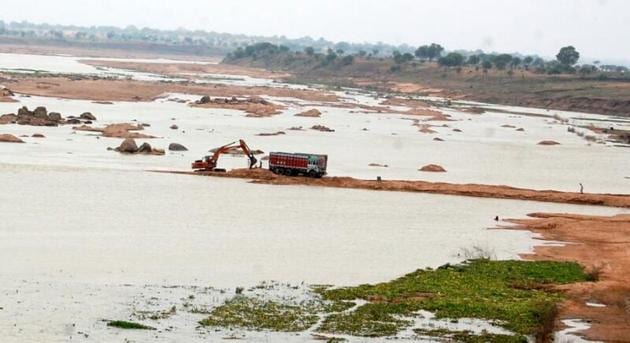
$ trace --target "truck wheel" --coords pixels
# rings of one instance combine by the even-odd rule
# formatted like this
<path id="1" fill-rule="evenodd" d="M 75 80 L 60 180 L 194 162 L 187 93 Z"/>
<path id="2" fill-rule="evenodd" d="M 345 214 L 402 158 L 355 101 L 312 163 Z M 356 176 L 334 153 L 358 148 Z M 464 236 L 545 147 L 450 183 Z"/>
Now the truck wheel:
<path id="1" fill-rule="evenodd" d="M 318 173 L 316 171 L 312 170 L 308 172 L 308 176 L 312 178 L 316 178 L 318 177 Z"/>

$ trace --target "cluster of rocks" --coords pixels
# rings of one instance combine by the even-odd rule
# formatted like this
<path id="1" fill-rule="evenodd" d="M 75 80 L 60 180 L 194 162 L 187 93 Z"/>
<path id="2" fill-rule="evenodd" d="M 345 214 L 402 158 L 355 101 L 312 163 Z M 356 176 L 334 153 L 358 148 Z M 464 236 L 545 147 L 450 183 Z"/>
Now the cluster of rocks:
<path id="1" fill-rule="evenodd" d="M 138 146 L 133 138 L 127 138 L 117 148 L 111 149 L 113 148 L 108 148 L 108 150 L 114 150 L 124 154 L 139 154 L 160 155 L 164 155 L 165 151 L 162 149 L 153 148 L 149 143 L 144 143 Z"/>
<path id="2" fill-rule="evenodd" d="M 12 113 L 0 116 L 0 124 L 13 124 L 37 126 L 56 126 L 66 124 L 90 124 L 97 119 L 95 116 L 89 112 L 85 112 L 78 117 L 72 116 L 68 116 L 67 118 L 63 118 L 61 114 L 57 112 L 51 112 L 49 113 L 46 107 L 40 106 L 31 111 L 25 106 L 24 106 L 18 110 L 17 115 Z"/>
<path id="3" fill-rule="evenodd" d="M 325 132 L 334 132 L 335 130 L 325 126 L 321 125 L 315 125 L 310 128 L 313 130 L 315 130 Z"/>
<path id="4" fill-rule="evenodd" d="M 203 96 L 201 99 L 194 102 L 199 105 L 208 104 L 226 104 L 230 105 L 247 104 L 254 104 L 269 105 L 270 103 L 262 98 L 258 97 L 252 97 L 244 99 L 239 99 L 235 97 L 228 98 L 224 98 L 218 97 L 213 99 L 209 96 Z"/>

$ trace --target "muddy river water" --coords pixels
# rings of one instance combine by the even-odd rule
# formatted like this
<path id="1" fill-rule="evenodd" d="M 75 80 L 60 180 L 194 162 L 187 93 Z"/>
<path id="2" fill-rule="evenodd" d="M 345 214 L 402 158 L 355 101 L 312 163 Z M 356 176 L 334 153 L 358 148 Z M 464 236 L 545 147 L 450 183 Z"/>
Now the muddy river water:
<path id="1" fill-rule="evenodd" d="M 424 194 L 255 184 L 240 180 L 152 173 L 148 169 L 188 170 L 191 161 L 206 154 L 209 149 L 244 137 L 251 147 L 267 152 L 277 150 L 324 152 L 330 156 L 329 174 L 364 178 L 415 179 L 464 183 L 470 182 L 575 191 L 581 181 L 590 192 L 630 193 L 630 161 L 627 150 L 606 144 L 592 144 L 567 131 L 567 126 L 554 119 L 553 114 L 584 121 L 594 116 L 571 113 L 547 113 L 544 117 L 501 113 L 509 108 L 495 106 L 492 112 L 476 115 L 448 109 L 453 121 L 432 123 L 435 134 L 422 134 L 412 124 L 416 117 L 392 113 L 362 113 L 321 104 L 322 118 L 297 117 L 293 115 L 309 107 L 292 98 L 283 114 L 267 118 L 247 118 L 242 112 L 218 109 L 200 109 L 169 100 L 174 98 L 195 99 L 200 95 L 175 94 L 147 103 L 119 102 L 107 105 L 78 100 L 15 96 L 19 103 L 0 103 L 0 114 L 16 111 L 19 106 L 43 106 L 68 116 L 90 111 L 98 117 L 97 125 L 135 121 L 148 124 L 144 132 L 158 137 L 147 141 L 160 149 L 175 141 L 189 148 L 187 152 L 167 152 L 166 156 L 124 156 L 106 149 L 120 144 L 120 139 L 99 137 L 90 132 L 76 132 L 69 126 L 49 128 L 14 125 L 0 126 L 0 132 L 24 136 L 25 144 L 0 144 L 0 342 L 133 341 L 214 341 L 234 334 L 196 328 L 202 315 L 182 311 L 167 321 L 155 324 L 160 330 L 150 334 L 108 330 L 103 319 L 125 319 L 137 307 L 182 307 L 182 300 L 193 294 L 200 307 L 220 304 L 237 286 L 251 287 L 268 280 L 300 286 L 287 288 L 289 293 L 298 293 L 309 284 L 355 285 L 389 280 L 417 269 L 465 260 L 463 249 L 479 246 L 501 259 L 517 258 L 538 242 L 527 232 L 496 230 L 495 218 L 520 218 L 531 212 L 566 212 L 609 215 L 628 211 L 622 209 Z M 102 72 L 68 57 L 43 58 L 30 57 L 30 69 L 47 69 L 53 72 L 95 73 Z M 235 333 L 252 341 L 312 341 L 310 334 Z M 29 68 L 23 57 L 0 54 L 0 69 Z M 351 102 L 373 105 L 381 102 L 368 94 L 354 95 L 346 93 Z M 419 173 L 418 167 L 431 163 L 445 166 L 447 174 Z M 219 162 L 225 168 L 245 166 L 244 158 L 225 156 Z M 307 129 L 316 123 L 334 128 L 335 132 L 326 133 Z M 546 147 L 535 144 L 544 139 L 560 140 L 562 145 Z M 258 133 L 286 131 L 285 135 L 262 137 Z M 605 125 L 626 125 L 602 116 Z M 34 132 L 45 134 L 46 138 L 30 138 Z M 370 163 L 385 164 L 389 167 L 369 167 Z M 286 130 L 302 125 L 303 131 Z"/>

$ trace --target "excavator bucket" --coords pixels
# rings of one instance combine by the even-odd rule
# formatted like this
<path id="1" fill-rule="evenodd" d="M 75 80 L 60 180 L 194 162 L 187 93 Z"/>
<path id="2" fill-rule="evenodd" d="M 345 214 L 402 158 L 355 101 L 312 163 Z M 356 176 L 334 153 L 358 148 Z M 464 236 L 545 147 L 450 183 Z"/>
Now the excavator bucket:
<path id="1" fill-rule="evenodd" d="M 249 168 L 251 169 L 256 165 L 257 161 L 256 157 L 252 154 L 251 154 L 247 157 L 249 157 L 250 163 Z"/>

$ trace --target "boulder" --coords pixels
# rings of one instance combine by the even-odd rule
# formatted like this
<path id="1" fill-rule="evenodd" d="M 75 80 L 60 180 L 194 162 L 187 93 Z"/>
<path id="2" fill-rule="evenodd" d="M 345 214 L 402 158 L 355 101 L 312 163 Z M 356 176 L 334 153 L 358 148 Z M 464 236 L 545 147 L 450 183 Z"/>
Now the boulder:
<path id="1" fill-rule="evenodd" d="M 200 100 L 197 101 L 198 104 L 206 104 L 211 102 L 211 98 L 210 97 L 206 95 L 207 96 L 202 96 Z"/>
<path id="2" fill-rule="evenodd" d="M 15 123 L 17 120 L 17 116 L 14 114 L 5 114 L 1 116 L 0 117 L 0 124 L 6 124 Z"/>
<path id="3" fill-rule="evenodd" d="M 18 116 L 29 116 L 33 115 L 33 112 L 29 111 L 27 107 L 25 106 L 21 107 L 23 108 L 18 109 Z"/>
<path id="4" fill-rule="evenodd" d="M 21 139 L 13 135 L 9 134 L 0 134 L 0 142 L 15 143 L 25 143 Z"/>
<path id="5" fill-rule="evenodd" d="M 136 153 L 141 153 L 146 154 L 151 153 L 153 149 L 152 148 L 150 144 L 145 142 L 146 143 L 143 143 L 137 148 Z"/>
<path id="6" fill-rule="evenodd" d="M 39 133 L 35 133 L 30 137 L 37 138 L 45 138 L 45 136 L 43 134 Z"/>
<path id="7" fill-rule="evenodd" d="M 93 121 L 97 120 L 95 116 L 92 113 L 88 112 L 84 112 L 78 117 L 81 119 L 86 120 Z"/>
<path id="8" fill-rule="evenodd" d="M 171 151 L 187 151 L 188 149 L 184 146 L 178 143 L 170 143 L 168 147 L 168 150 Z"/>
<path id="9" fill-rule="evenodd" d="M 297 114 L 294 116 L 307 117 L 320 117 L 322 113 L 317 109 L 313 109 L 306 111 Z"/>
<path id="10" fill-rule="evenodd" d="M 429 172 L 446 172 L 446 171 L 442 166 L 434 164 L 428 164 L 430 165 L 426 165 L 419 169 L 420 171 Z"/>
<path id="11" fill-rule="evenodd" d="M 558 145 L 561 143 L 551 140 L 545 140 L 538 142 L 538 145 Z"/>
<path id="12" fill-rule="evenodd" d="M 60 113 L 56 112 L 51 112 L 48 114 L 48 118 L 51 120 L 56 121 L 61 121 L 62 119 L 62 117 Z"/>
<path id="13" fill-rule="evenodd" d="M 81 121 L 79 119 L 73 118 L 74 119 L 69 119 L 65 122 L 68 124 L 77 125 L 77 124 L 81 124 Z"/>
<path id="14" fill-rule="evenodd" d="M 49 119 L 48 118 L 48 113 L 46 107 L 40 106 L 33 111 L 33 115 L 37 118 Z"/>
<path id="15" fill-rule="evenodd" d="M 151 154 L 156 155 L 164 155 L 165 153 L 164 149 L 153 148 L 151 152 Z"/>
<path id="16" fill-rule="evenodd" d="M 170 126 L 170 129 L 177 130 L 178 128 L 178 126 L 174 124 Z"/>
<path id="17" fill-rule="evenodd" d="M 136 153 L 138 149 L 135 140 L 131 138 L 126 138 L 116 150 L 122 153 Z"/>

